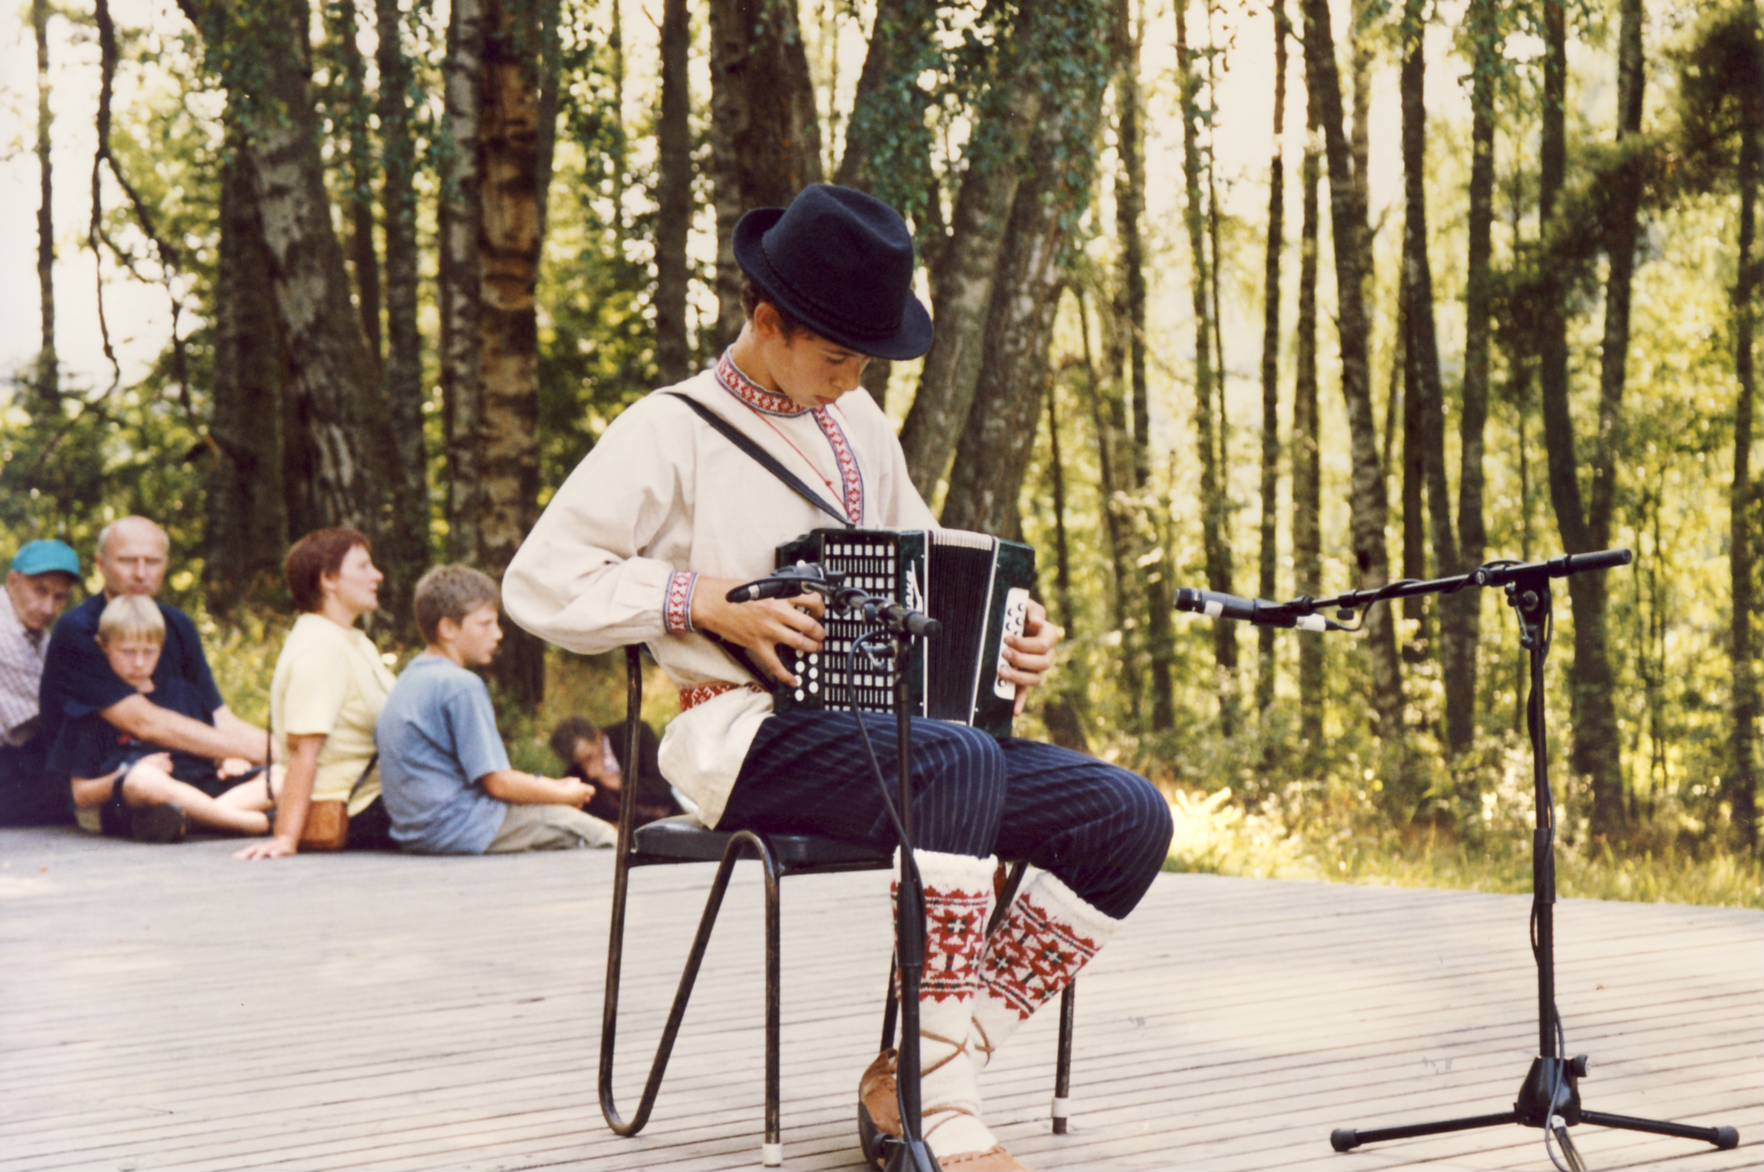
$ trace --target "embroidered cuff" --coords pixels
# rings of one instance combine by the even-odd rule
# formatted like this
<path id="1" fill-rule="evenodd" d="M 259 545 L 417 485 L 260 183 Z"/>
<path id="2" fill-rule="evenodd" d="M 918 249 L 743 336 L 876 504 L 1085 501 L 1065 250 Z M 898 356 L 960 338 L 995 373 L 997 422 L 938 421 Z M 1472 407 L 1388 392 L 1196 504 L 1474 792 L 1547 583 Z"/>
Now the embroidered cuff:
<path id="1" fill-rule="evenodd" d="M 678 570 L 670 575 L 667 582 L 664 603 L 664 624 L 668 634 L 682 634 L 694 631 L 691 621 L 692 603 L 697 581 L 697 574 Z"/>

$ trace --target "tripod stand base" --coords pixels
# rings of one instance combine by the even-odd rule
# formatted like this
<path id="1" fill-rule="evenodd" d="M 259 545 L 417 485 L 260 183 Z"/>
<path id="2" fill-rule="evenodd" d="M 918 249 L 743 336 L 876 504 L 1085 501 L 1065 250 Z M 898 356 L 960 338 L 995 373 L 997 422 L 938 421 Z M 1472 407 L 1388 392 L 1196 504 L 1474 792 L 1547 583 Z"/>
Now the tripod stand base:
<path id="1" fill-rule="evenodd" d="M 1510 1124 L 1538 1127 L 1566 1127 L 1579 1123 L 1705 1141 L 1724 1151 L 1738 1146 L 1738 1131 L 1730 1126 L 1705 1127 L 1583 1110 L 1577 1083 L 1588 1067 L 1585 1055 L 1569 1059 L 1539 1057 L 1533 1061 L 1512 1111 L 1368 1130 L 1337 1128 L 1329 1136 L 1333 1150 L 1344 1153 L 1364 1144 Z"/>

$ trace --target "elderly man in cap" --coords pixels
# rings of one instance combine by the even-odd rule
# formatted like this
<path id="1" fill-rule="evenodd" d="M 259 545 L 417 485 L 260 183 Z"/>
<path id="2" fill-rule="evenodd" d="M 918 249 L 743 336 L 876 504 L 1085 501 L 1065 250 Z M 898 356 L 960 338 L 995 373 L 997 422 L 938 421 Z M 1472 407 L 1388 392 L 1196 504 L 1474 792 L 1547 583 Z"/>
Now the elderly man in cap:
<path id="1" fill-rule="evenodd" d="M 64 721 L 95 712 L 122 733 L 163 748 L 218 760 L 231 756 L 262 764 L 267 752 L 267 732 L 240 720 L 226 707 L 216 685 L 194 623 L 181 609 L 157 601 L 166 628 L 163 650 L 152 678 L 159 682 L 177 676 L 191 685 L 215 719 L 211 725 L 161 706 L 114 673 L 98 645 L 98 621 L 108 600 L 127 593 L 153 598 L 160 589 L 168 564 L 169 540 L 163 528 L 145 517 L 129 516 L 109 524 L 99 533 L 97 560 L 105 590 L 72 610 L 57 623 L 50 643 L 40 691 L 42 728 L 51 745 Z M 65 789 L 67 778 L 52 779 Z"/>
<path id="2" fill-rule="evenodd" d="M 667 729 L 659 756 L 664 771 L 714 828 L 813 833 L 884 847 L 898 845 L 850 713 L 801 708 L 774 714 L 771 696 L 726 648 L 733 646 L 772 679 L 794 684 L 776 645 L 818 652 L 825 636 L 818 596 L 729 602 L 730 588 L 772 572 L 775 547 L 829 520 L 872 529 L 934 529 L 937 522 L 912 482 L 889 420 L 858 383 L 870 358 L 911 359 L 930 349 L 933 323 L 912 290 L 914 243 L 898 213 L 870 195 L 823 184 L 802 191 L 788 209 L 754 209 L 737 225 L 732 248 L 746 276 L 744 329 L 711 370 L 640 400 L 619 417 L 561 487 L 505 573 L 504 604 L 514 621 L 568 650 L 591 654 L 642 640 L 681 689 L 682 714 Z M 936 720 L 914 719 L 914 860 L 926 888 L 927 933 L 919 1011 L 925 1138 L 945 1170 L 1021 1168 L 981 1120 L 977 1075 L 1009 1033 L 1070 981 L 1146 892 L 1165 859 L 1171 828 L 1168 805 L 1144 778 L 1068 750 Z M 1009 637 L 1001 681 L 1018 686 L 1018 705 L 1049 669 L 1061 630 L 1032 602 L 1022 635 Z M 874 1133 L 900 1134 L 892 1051 L 865 1070 L 858 1089 L 868 1156 L 878 1157 Z M 1044 872 L 1025 887 L 993 933 L 986 934 L 997 857 L 1027 858 Z M 894 786 L 895 718 L 868 713 L 862 719 Z M 742 438 L 718 434 L 707 414 Z M 889 921 L 878 900 L 878 931 Z"/>
<path id="3" fill-rule="evenodd" d="M 62 788 L 45 783 L 41 773 L 50 745 L 39 721 L 39 690 L 52 625 L 66 607 L 80 577 L 80 561 L 74 550 L 60 540 L 36 540 L 22 546 L 12 560 L 0 598 L 0 825 L 46 825 L 71 821 L 69 798 Z"/>

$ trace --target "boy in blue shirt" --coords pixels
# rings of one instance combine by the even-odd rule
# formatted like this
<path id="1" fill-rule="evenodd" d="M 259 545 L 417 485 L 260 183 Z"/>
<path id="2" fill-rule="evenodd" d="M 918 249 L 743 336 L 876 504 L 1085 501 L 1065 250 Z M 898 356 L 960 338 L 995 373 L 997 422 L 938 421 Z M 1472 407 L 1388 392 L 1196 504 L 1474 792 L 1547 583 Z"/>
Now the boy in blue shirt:
<path id="1" fill-rule="evenodd" d="M 473 854 L 613 845 L 617 830 L 609 823 L 582 812 L 596 790 L 584 781 L 541 777 L 511 769 L 485 683 L 470 669 L 489 665 L 502 638 L 498 617 L 499 590 L 491 578 L 466 566 L 452 565 L 431 569 L 417 584 L 414 600 L 417 621 L 428 648 L 404 669 L 379 716 L 376 733 L 383 799 L 391 821 L 391 837 L 407 850 L 435 854 Z"/>
<path id="2" fill-rule="evenodd" d="M 146 841 L 170 842 L 182 840 L 187 819 L 212 830 L 251 835 L 267 834 L 269 796 L 263 783 L 243 783 L 237 777 L 249 764 L 235 759 L 218 765 L 214 760 L 145 741 L 110 724 L 99 711 L 70 701 L 49 756 L 50 774 L 69 777 L 75 809 L 82 827 Z M 98 617 L 96 644 L 116 678 L 160 708 L 212 726 L 216 708 L 202 690 L 179 675 L 154 680 L 167 638 L 167 625 L 159 607 L 148 597 L 125 593 L 109 600 Z"/>

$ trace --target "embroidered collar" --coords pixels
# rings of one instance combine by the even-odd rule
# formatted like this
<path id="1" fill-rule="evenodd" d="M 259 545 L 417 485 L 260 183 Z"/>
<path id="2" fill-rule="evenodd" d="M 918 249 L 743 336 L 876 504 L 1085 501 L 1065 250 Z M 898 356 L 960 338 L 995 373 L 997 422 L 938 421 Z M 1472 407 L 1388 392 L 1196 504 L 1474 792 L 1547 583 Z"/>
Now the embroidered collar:
<path id="1" fill-rule="evenodd" d="M 725 350 L 715 369 L 716 379 L 723 388 L 756 410 L 775 415 L 793 416 L 805 413 L 811 409 L 794 402 L 785 394 L 765 389 L 744 374 L 734 362 L 729 350 Z"/>

